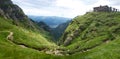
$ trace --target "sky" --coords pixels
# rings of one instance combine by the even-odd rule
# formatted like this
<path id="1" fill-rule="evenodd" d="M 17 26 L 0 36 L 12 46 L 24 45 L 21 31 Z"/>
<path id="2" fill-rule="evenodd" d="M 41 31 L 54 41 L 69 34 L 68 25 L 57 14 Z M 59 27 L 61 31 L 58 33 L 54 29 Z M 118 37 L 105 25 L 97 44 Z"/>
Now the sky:
<path id="1" fill-rule="evenodd" d="M 107 5 L 111 6 L 120 10 L 120 0 L 12 0 L 14 4 L 16 4 L 22 8 L 25 13 L 25 14 L 29 15 L 40 16 L 57 16 L 61 17 L 74 18 L 76 16 L 85 14 L 85 13 L 93 10 L 93 7 L 96 7 L 102 5 Z"/>

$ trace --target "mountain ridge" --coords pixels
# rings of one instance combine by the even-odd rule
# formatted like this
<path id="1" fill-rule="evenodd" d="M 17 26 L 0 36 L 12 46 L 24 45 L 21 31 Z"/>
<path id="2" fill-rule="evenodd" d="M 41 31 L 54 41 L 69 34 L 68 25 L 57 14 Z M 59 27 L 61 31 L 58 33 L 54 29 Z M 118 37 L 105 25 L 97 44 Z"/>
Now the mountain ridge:
<path id="1" fill-rule="evenodd" d="M 34 23 L 31 21 L 30 20 L 24 13 L 20 7 L 14 4 L 13 4 L 11 0 L 3 0 L 5 1 L 0 1 L 1 5 L 0 3 L 0 15 L 7 19 L 11 19 L 13 22 L 12 23 L 18 26 L 20 26 L 31 29 L 35 29 Z M 24 26 L 25 25 L 27 26 Z"/>
<path id="2" fill-rule="evenodd" d="M 49 27 L 54 28 L 56 27 L 62 23 L 67 22 L 65 21 L 70 20 L 72 19 L 63 17 L 53 16 L 29 16 L 31 15 L 27 16 L 32 19 L 37 22 L 38 22 L 42 21 L 46 23 Z"/>

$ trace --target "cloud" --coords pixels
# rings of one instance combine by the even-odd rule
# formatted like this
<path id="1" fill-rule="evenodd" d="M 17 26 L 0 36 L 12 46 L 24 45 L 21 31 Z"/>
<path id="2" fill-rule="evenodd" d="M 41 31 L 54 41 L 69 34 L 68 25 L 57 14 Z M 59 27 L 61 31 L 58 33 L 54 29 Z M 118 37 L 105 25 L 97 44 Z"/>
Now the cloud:
<path id="1" fill-rule="evenodd" d="M 97 3 L 99 0 L 82 0 L 80 1 L 87 5 L 89 5 Z"/>
<path id="2" fill-rule="evenodd" d="M 109 2 L 112 2 L 111 5 L 118 6 L 120 6 L 120 0 L 109 0 Z"/>
<path id="3" fill-rule="evenodd" d="M 120 9 L 120 7 L 117 5 L 120 5 L 120 1 L 118 0 L 34 0 L 36 1 L 30 0 L 12 0 L 15 4 L 19 5 L 27 15 L 31 15 L 44 16 L 54 16 L 67 17 L 72 18 L 78 15 L 82 15 L 86 13 L 88 11 L 92 10 L 92 8 L 100 5 L 109 5 L 114 7 Z"/>

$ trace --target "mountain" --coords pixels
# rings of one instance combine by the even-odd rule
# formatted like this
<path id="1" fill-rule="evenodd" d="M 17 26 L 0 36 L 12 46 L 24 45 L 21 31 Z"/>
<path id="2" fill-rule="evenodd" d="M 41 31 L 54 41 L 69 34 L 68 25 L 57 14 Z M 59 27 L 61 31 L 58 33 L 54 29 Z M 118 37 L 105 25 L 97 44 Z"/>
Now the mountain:
<path id="1" fill-rule="evenodd" d="M 74 54 L 75 57 L 76 55 L 76 59 L 80 59 L 78 58 L 85 59 L 111 59 L 111 58 L 112 57 L 112 59 L 120 59 L 119 58 L 119 53 L 116 52 L 119 51 L 120 51 L 119 49 L 120 43 L 119 45 L 120 41 L 120 12 L 89 12 L 84 15 L 75 17 L 68 27 L 67 28 L 64 33 L 59 43 L 60 45 L 65 46 L 68 50 L 69 48 L 69 54 Z M 108 56 L 112 56 L 110 57 Z"/>
<path id="2" fill-rule="evenodd" d="M 12 23 L 16 25 L 16 26 L 20 26 L 25 28 L 34 29 L 35 30 L 36 29 L 33 22 L 31 21 L 30 20 L 24 13 L 20 7 L 14 4 L 13 4 L 11 0 L 0 0 L 0 16 L 4 17 L 6 19 L 11 19 Z M 25 25 L 25 26 L 24 27 L 24 25 Z"/>
<path id="3" fill-rule="evenodd" d="M 106 12 L 107 10 L 111 10 L 109 9 L 105 10 L 105 8 L 102 7 L 108 7 L 109 6 L 105 6 L 98 8 L 94 11 L 95 12 L 88 12 L 84 15 L 75 17 L 69 24 L 67 23 L 68 26 L 61 37 L 60 36 L 59 46 L 53 42 L 51 37 L 49 34 L 48 26 L 43 22 L 39 22 L 37 23 L 26 16 L 25 15 L 21 8 L 20 8 L 16 5 L 13 4 L 11 0 L 0 0 L 0 59 L 119 59 L 120 57 L 120 52 L 119 54 L 120 48 L 120 12 L 116 11 L 112 11 Z M 58 28 L 62 30 L 64 28 L 62 23 L 62 25 L 59 25 Z M 97 9 L 100 10 L 100 12 L 98 11 L 96 11 Z M 101 11 L 101 10 L 101 8 L 104 9 L 104 10 Z M 63 25 L 66 26 L 66 24 Z M 46 29 L 47 27 L 47 31 Z"/>
<path id="4" fill-rule="evenodd" d="M 26 16 L 20 7 L 14 4 L 13 4 L 11 0 L 3 0 L 5 1 L 1 0 L 0 3 L 0 16 L 6 19 L 9 21 L 11 21 L 11 23 L 17 26 L 19 26 L 25 28 L 29 30 L 36 31 L 38 31 L 42 33 L 44 32 L 44 36 L 45 36 L 47 37 L 48 35 L 47 36 L 46 35 L 47 32 L 47 34 L 50 32 L 45 31 L 43 28 L 38 26 L 36 22 Z M 8 20 L 8 19 L 9 19 L 10 20 Z M 49 35 L 50 36 L 50 33 Z"/>
<path id="5" fill-rule="evenodd" d="M 38 22 L 36 22 L 39 27 L 46 31 L 51 32 L 51 28 L 45 23 L 42 21 Z"/>
<path id="6" fill-rule="evenodd" d="M 62 35 L 67 27 L 71 21 L 72 20 L 68 20 L 68 21 L 59 25 L 55 28 L 54 27 L 51 31 L 51 35 L 52 34 L 55 40 L 55 41 L 59 41 L 59 39 Z"/>
<path id="7" fill-rule="evenodd" d="M 53 37 L 54 42 L 55 41 L 58 41 L 64 31 L 70 22 L 71 21 L 70 18 L 59 17 L 55 16 L 29 16 L 31 15 L 27 16 L 30 18 L 34 21 L 41 27 L 42 26 L 44 26 L 39 24 L 42 24 L 40 23 L 45 24 L 43 25 L 45 26 L 41 28 L 43 28 L 49 32 L 50 32 L 50 33 Z"/>
<path id="8" fill-rule="evenodd" d="M 60 17 L 54 16 L 28 16 L 29 18 L 33 19 L 33 20 L 38 22 L 43 21 L 44 22 L 52 28 L 54 28 L 58 26 L 58 25 L 67 21 L 71 19 L 69 18 Z"/>
<path id="9" fill-rule="evenodd" d="M 20 58 L 25 59 L 44 59 L 49 57 L 54 58 L 56 57 L 52 57 L 44 52 L 41 51 L 45 51 L 43 50 L 48 51 L 51 49 L 55 49 L 53 48 L 58 47 L 55 43 L 52 42 L 51 37 L 49 34 L 50 33 L 46 31 L 41 27 L 44 27 L 45 24 L 43 23 L 42 22 L 40 26 L 39 27 L 37 23 L 27 17 L 24 13 L 21 8 L 14 4 L 13 4 L 11 0 L 0 0 L 0 59 L 22 59 Z"/>

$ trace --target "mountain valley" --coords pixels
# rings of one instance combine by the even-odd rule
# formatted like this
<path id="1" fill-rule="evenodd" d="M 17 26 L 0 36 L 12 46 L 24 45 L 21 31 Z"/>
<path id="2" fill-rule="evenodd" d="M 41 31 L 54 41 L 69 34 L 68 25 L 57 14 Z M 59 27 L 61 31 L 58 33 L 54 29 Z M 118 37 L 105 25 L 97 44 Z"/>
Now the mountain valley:
<path id="1" fill-rule="evenodd" d="M 69 18 L 49 17 L 43 17 L 43 16 L 35 18 L 33 16 L 29 16 L 25 15 L 21 8 L 15 4 L 10 0 L 0 0 L 0 59 L 119 59 L 120 57 L 120 13 L 119 11 L 115 11 L 110 9 L 105 9 L 104 11 L 104 7 L 108 7 L 109 8 L 108 6 L 103 6 L 97 7 L 96 6 L 92 12 L 87 12 L 86 14 L 77 16 L 71 20 Z M 97 9 L 96 10 L 95 8 L 99 8 Z M 43 19 L 41 18 L 46 18 L 44 19 Z M 49 20 L 45 20 L 45 19 L 47 19 Z"/>

